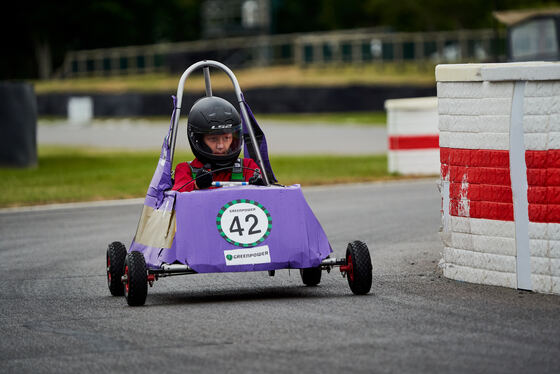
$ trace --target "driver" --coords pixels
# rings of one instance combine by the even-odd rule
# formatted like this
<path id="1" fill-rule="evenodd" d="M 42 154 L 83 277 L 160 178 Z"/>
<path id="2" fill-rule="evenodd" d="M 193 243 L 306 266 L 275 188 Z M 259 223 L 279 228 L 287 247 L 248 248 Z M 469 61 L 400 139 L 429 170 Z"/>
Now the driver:
<path id="1" fill-rule="evenodd" d="M 182 192 L 209 188 L 213 181 L 247 181 L 251 184 L 264 185 L 259 169 L 255 161 L 249 158 L 240 159 L 239 155 L 243 144 L 241 119 L 235 107 L 221 97 L 212 96 L 202 98 L 195 102 L 188 115 L 187 136 L 192 151 L 196 158 L 190 162 L 179 163 L 175 170 L 175 181 L 172 189 Z"/>

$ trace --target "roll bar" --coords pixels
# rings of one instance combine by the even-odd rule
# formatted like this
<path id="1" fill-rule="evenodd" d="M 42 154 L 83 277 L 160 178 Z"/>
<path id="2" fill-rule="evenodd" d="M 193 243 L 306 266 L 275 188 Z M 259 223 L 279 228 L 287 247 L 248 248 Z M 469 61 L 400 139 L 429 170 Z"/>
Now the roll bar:
<path id="1" fill-rule="evenodd" d="M 256 154 L 257 162 L 262 171 L 261 175 L 266 185 L 270 185 L 267 173 L 264 164 L 248 114 L 247 110 L 244 104 L 244 98 L 238 82 L 232 71 L 226 66 L 220 62 L 209 60 L 204 60 L 193 64 L 185 70 L 180 79 L 177 91 L 177 97 L 176 110 L 172 128 L 171 136 L 168 140 L 168 145 L 171 149 L 170 156 L 170 161 L 172 166 L 176 143 L 178 127 L 181 109 L 185 81 L 190 76 L 193 71 L 202 68 L 204 73 L 206 97 L 212 96 L 212 92 L 209 68 L 211 67 L 220 69 L 227 74 L 232 82 L 241 112 L 242 117 L 245 122 Z"/>

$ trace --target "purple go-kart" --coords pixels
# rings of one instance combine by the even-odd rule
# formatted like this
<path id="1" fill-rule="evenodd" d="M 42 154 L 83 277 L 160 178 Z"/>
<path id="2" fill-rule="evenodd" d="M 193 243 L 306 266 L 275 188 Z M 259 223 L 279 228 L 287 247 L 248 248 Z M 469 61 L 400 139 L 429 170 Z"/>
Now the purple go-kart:
<path id="1" fill-rule="evenodd" d="M 330 257 L 332 250 L 324 231 L 305 200 L 299 185 L 283 186 L 277 183 L 268 159 L 266 140 L 242 94 L 238 81 L 230 69 L 216 61 L 201 61 L 190 66 L 183 74 L 179 82 L 170 128 L 163 144 L 158 164 L 149 187 L 136 233 L 128 251 L 121 242 L 109 243 L 106 259 L 107 279 L 110 292 L 115 296 L 124 295 L 130 306 L 144 305 L 149 287 L 160 278 L 169 276 L 204 273 L 267 271 L 272 277 L 278 269 L 299 269 L 303 283 L 308 286 L 315 286 L 320 283 L 322 271 L 338 267 L 355 295 L 369 293 L 372 282 L 372 266 L 368 247 L 361 240 L 349 243 L 344 258 Z M 207 96 L 212 96 L 209 67 L 222 69 L 232 81 L 241 112 L 244 137 L 244 155 L 254 159 L 260 167 L 265 186 L 248 185 L 244 182 L 214 182 L 215 189 L 180 193 L 172 189 L 172 166 L 185 81 L 193 71 L 203 68 Z"/>

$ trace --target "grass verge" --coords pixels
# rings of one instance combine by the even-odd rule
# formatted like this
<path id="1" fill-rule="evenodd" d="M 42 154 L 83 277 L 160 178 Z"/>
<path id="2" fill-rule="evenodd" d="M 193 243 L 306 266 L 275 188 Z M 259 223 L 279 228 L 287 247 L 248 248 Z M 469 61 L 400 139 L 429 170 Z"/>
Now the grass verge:
<path id="1" fill-rule="evenodd" d="M 0 188 L 3 192 L 0 196 L 0 207 L 6 207 L 68 202 L 131 198 L 144 196 L 156 166 L 159 154 L 155 152 L 130 152 L 58 147 L 40 147 L 38 167 L 26 169 L 0 168 Z M 305 186 L 315 185 L 369 181 L 397 178 L 387 172 L 387 160 L 385 155 L 349 156 L 274 156 L 270 159 L 279 182 L 287 185 L 299 183 Z M 192 159 L 192 155 L 186 152 L 177 152 L 175 159 L 180 161 Z"/>
<path id="2" fill-rule="evenodd" d="M 329 113 L 308 113 L 264 114 L 256 114 L 256 118 L 259 123 L 266 121 L 276 122 L 287 125 L 294 124 L 299 125 L 303 124 L 308 125 L 313 125 L 317 124 L 324 125 L 348 125 L 371 126 L 377 126 L 381 127 L 386 126 L 387 117 L 386 112 L 380 111 L 374 111 L 370 112 L 351 112 Z M 96 124 L 113 124 L 121 122 L 126 122 L 131 124 L 140 123 L 144 124 L 149 123 L 168 123 L 170 120 L 170 116 L 154 116 L 117 118 L 113 117 L 96 117 L 94 120 Z M 41 116 L 38 123 L 42 125 L 57 124 L 67 121 L 67 117 L 57 116 Z M 182 116 L 182 121 L 187 116 Z"/>
<path id="3" fill-rule="evenodd" d="M 288 86 L 331 86 L 364 85 L 435 85 L 434 65 L 425 65 L 419 66 L 412 64 L 385 63 L 381 64 L 346 65 L 326 65 L 322 67 L 311 67 L 302 68 L 294 65 L 241 69 L 234 71 L 242 89 L 261 87 Z M 165 92 L 172 94 L 176 92 L 181 74 L 160 74 L 149 74 L 107 77 L 91 77 L 38 81 L 33 82 L 36 93 L 74 92 L 101 93 L 146 92 Z M 227 75 L 213 68 L 211 76 L 213 89 L 218 91 L 223 90 L 232 90 L 232 85 Z M 185 91 L 198 92 L 204 93 L 204 80 L 201 70 L 190 76 L 185 86 Z"/>
<path id="4" fill-rule="evenodd" d="M 284 122 L 288 124 L 292 123 L 297 124 L 319 124 L 340 125 L 381 126 L 386 126 L 387 119 L 386 112 L 379 111 L 377 112 L 352 112 L 330 113 L 326 113 L 276 114 L 257 114 L 256 117 L 258 121 L 273 121 Z"/>

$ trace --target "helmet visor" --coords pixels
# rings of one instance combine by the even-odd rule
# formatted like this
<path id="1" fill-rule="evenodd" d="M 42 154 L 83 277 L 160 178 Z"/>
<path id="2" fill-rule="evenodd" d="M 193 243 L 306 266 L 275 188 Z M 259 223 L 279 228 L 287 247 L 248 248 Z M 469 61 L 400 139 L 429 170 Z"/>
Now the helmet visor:
<path id="1" fill-rule="evenodd" d="M 191 128 L 188 134 L 192 145 L 204 158 L 218 162 L 230 158 L 233 154 L 238 155 L 243 144 L 242 129 L 240 124 L 224 128 L 215 128 L 210 130 Z"/>

